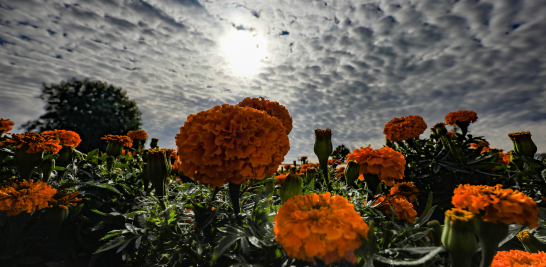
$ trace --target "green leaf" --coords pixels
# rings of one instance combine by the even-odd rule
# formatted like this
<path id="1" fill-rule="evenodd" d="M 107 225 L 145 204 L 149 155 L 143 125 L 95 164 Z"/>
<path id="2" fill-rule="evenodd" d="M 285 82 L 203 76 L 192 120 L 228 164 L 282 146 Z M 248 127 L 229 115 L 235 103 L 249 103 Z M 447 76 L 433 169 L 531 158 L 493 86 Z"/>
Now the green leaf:
<path id="1" fill-rule="evenodd" d="M 532 169 L 530 170 L 521 171 L 511 176 L 511 178 L 513 178 L 523 176 L 532 176 L 537 175 L 539 174 L 537 170 Z"/>
<path id="2" fill-rule="evenodd" d="M 86 161 L 88 161 L 92 160 L 94 156 L 95 156 L 99 153 L 99 149 L 98 148 L 94 150 L 90 152 L 89 152 L 86 158 Z"/>
<path id="3" fill-rule="evenodd" d="M 433 195 L 432 191 L 430 191 L 428 197 L 427 202 L 422 214 L 417 220 L 415 220 L 413 224 L 417 226 L 418 227 L 423 223 L 427 222 L 425 221 L 424 221 L 427 216 L 428 214 L 428 218 L 426 218 L 426 220 L 428 220 L 432 214 L 433 210 L 432 203 L 433 205 Z"/>
<path id="4" fill-rule="evenodd" d="M 55 165 L 54 170 L 60 171 L 64 171 L 67 169 L 65 167 L 57 166 L 56 167 Z"/>
<path id="5" fill-rule="evenodd" d="M 127 243 L 126 242 L 133 240 L 139 237 L 140 236 L 133 236 L 129 237 L 125 236 L 120 236 L 115 239 L 108 242 L 92 254 L 97 254 L 123 245 Z"/>
<path id="6" fill-rule="evenodd" d="M 52 159 L 56 160 L 59 156 L 59 154 L 47 154 L 49 155 L 45 155 L 42 159 L 44 161 L 51 158 Z"/>
<path id="7" fill-rule="evenodd" d="M 387 258 L 377 254 L 373 255 L 373 259 L 379 261 L 383 263 L 399 266 L 411 266 L 422 265 L 426 263 L 437 255 L 445 250 L 445 248 L 443 247 L 433 247 L 434 249 L 432 250 L 427 254 L 423 257 L 417 260 L 404 261 L 402 260 L 395 260 Z M 413 250 L 407 249 L 399 249 L 398 252 L 407 251 L 407 252 L 411 252 Z"/>
<path id="8" fill-rule="evenodd" d="M 498 247 L 500 247 L 507 242 L 514 238 L 520 231 L 520 230 L 525 227 L 522 225 L 514 224 L 510 224 L 508 228 L 508 235 L 499 243 Z"/>
<path id="9" fill-rule="evenodd" d="M 232 246 L 240 237 L 239 237 L 235 235 L 224 235 L 226 236 L 222 237 L 218 243 L 218 245 L 214 250 L 213 252 L 211 261 L 211 265 L 223 254 L 225 250 Z"/>

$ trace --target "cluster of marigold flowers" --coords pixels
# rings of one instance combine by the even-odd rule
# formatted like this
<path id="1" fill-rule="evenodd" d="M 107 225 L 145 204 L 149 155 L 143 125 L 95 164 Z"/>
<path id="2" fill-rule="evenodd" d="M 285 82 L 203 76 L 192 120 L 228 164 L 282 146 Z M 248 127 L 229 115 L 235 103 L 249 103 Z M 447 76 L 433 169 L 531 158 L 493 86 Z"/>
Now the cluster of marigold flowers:
<path id="1" fill-rule="evenodd" d="M 25 153 L 36 153 L 46 151 L 50 151 L 54 154 L 58 153 L 62 146 L 58 144 L 61 142 L 53 136 L 40 134 L 36 133 L 28 132 L 23 134 L 12 134 L 7 140 L 0 142 L 0 147 L 4 147 L 10 145 L 15 145 L 17 149 L 19 149 L 26 145 L 28 147 Z"/>
<path id="2" fill-rule="evenodd" d="M 376 207 L 383 212 L 388 215 L 392 214 L 391 207 L 395 210 L 395 215 L 398 220 L 404 220 L 410 223 L 414 222 L 417 215 L 412 203 L 416 201 L 419 194 L 419 190 L 410 182 L 405 182 L 401 183 L 396 183 L 390 190 L 390 195 L 381 195 L 373 204 L 380 204 Z"/>
<path id="3" fill-rule="evenodd" d="M 113 142 L 122 144 L 126 147 L 132 147 L 133 143 L 133 141 L 130 137 L 123 135 L 116 135 L 108 134 L 103 137 L 101 137 L 101 140 L 108 142 Z"/>
<path id="4" fill-rule="evenodd" d="M 514 224 L 526 225 L 530 228 L 538 227 L 538 218 L 539 210 L 534 200 L 518 190 L 508 189 L 503 189 L 500 184 L 493 187 L 484 185 L 472 185 L 464 184 L 454 190 L 454 195 L 452 199 L 452 204 L 457 208 L 464 209 L 481 216 L 482 221 L 495 223 Z"/>

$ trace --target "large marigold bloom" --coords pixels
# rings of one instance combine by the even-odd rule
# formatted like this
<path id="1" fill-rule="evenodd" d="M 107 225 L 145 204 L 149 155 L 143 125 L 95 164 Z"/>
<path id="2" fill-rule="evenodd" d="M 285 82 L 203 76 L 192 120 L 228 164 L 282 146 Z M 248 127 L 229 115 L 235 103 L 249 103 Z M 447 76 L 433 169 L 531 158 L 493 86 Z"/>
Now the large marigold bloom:
<path id="1" fill-rule="evenodd" d="M 483 185 L 471 185 L 465 184 L 458 187 L 454 191 L 452 202 L 455 207 L 465 209 L 475 214 L 483 214 L 481 217 L 483 221 L 495 223 L 514 224 L 526 225 L 530 228 L 534 228 L 538 226 L 538 218 L 539 210 L 535 202 L 530 197 L 519 191 L 511 189 L 503 189 L 501 184 L 496 185 L 495 187 Z"/>
<path id="2" fill-rule="evenodd" d="M 450 112 L 445 116 L 445 120 L 447 124 L 452 125 L 456 125 L 456 121 L 463 122 L 468 122 L 472 123 L 476 122 L 478 118 L 476 112 L 467 110 L 463 111 L 459 110 L 459 111 Z"/>
<path id="3" fill-rule="evenodd" d="M 14 122 L 10 121 L 10 119 L 6 119 L 0 118 L 0 136 L 5 133 L 6 133 L 11 130 L 13 125 L 14 125 Z"/>
<path id="4" fill-rule="evenodd" d="M 292 118 L 289 114 L 288 110 L 282 105 L 277 102 L 270 102 L 269 100 L 265 100 L 263 97 L 257 98 L 252 98 L 248 97 L 236 105 L 242 107 L 249 107 L 267 112 L 269 115 L 280 119 L 283 125 L 286 129 L 287 136 L 291 131 L 293 127 L 292 124 Z"/>
<path id="5" fill-rule="evenodd" d="M 133 140 L 146 140 L 147 137 L 147 133 L 145 131 L 141 130 L 137 130 L 135 131 L 128 131 L 127 136 Z"/>
<path id="6" fill-rule="evenodd" d="M 403 179 L 406 161 L 403 155 L 389 147 L 385 147 L 380 149 L 374 149 L 369 146 L 367 147 L 361 147 L 360 149 L 356 149 L 351 153 L 347 155 L 347 161 L 356 160 L 360 165 L 360 175 L 359 180 L 367 174 L 376 174 L 380 180 L 384 182 L 388 186 L 394 186 L 394 179 Z"/>
<path id="7" fill-rule="evenodd" d="M 368 239 L 369 228 L 360 215 L 346 199 L 340 196 L 333 196 L 328 192 L 319 195 L 315 194 L 293 196 L 282 205 L 274 219 L 275 223 L 274 230 L 277 241 L 282 245 L 288 256 L 315 263 L 314 256 L 328 264 L 339 261 L 344 258 L 349 261 L 355 263 L 356 259 L 354 252 L 361 244 L 361 237 Z"/>
<path id="8" fill-rule="evenodd" d="M 525 251 L 517 250 L 512 250 L 510 251 L 498 251 L 491 264 L 491 267 L 546 267 L 546 252 L 530 253 Z"/>
<path id="9" fill-rule="evenodd" d="M 56 189 L 52 188 L 42 181 L 30 181 L 24 180 L 18 183 L 14 182 L 0 187 L 0 211 L 7 211 L 7 216 L 14 216 L 19 214 L 24 211 L 31 213 L 37 209 L 39 210 L 48 207 L 48 202 L 56 193 Z"/>
<path id="10" fill-rule="evenodd" d="M 413 205 L 406 198 L 397 196 L 391 196 L 381 195 L 373 204 L 381 203 L 377 208 L 383 212 L 388 215 L 392 214 L 391 207 L 395 210 L 397 220 L 404 220 L 412 224 L 415 220 L 417 213 L 413 207 Z"/>
<path id="11" fill-rule="evenodd" d="M 214 186 L 220 186 L 229 182 L 239 184 L 246 180 L 260 180 L 275 172 L 289 150 L 289 140 L 284 127 L 279 119 L 269 115 L 264 111 L 260 111 L 255 109 L 224 104 L 205 111 L 190 115 L 184 125 L 175 137 L 182 171 L 188 176 L 200 182 Z"/>
<path id="12" fill-rule="evenodd" d="M 383 132 L 388 140 L 395 142 L 403 141 L 412 138 L 417 138 L 428 128 L 422 117 L 415 115 L 412 115 L 399 118 L 395 118 L 388 122 L 385 126 Z"/>
<path id="13" fill-rule="evenodd" d="M 128 136 L 116 135 L 109 134 L 101 138 L 101 140 L 103 140 L 107 142 L 107 143 L 112 142 L 123 144 L 123 146 L 128 147 L 132 147 L 132 144 L 133 140 L 129 137 Z"/>
<path id="14" fill-rule="evenodd" d="M 64 188 L 63 191 L 57 191 L 57 193 L 48 201 L 49 207 L 59 207 L 63 209 L 68 209 L 67 205 L 68 206 L 72 206 L 74 207 L 78 204 L 75 202 L 83 200 L 79 198 L 76 197 L 80 194 L 78 190 L 72 193 L 68 193 Z"/>
<path id="15" fill-rule="evenodd" d="M 406 199 L 411 203 L 412 203 L 417 200 L 419 193 L 419 189 L 411 182 L 404 182 L 400 183 L 395 183 L 393 187 L 392 187 L 390 191 L 390 195 L 402 197 Z"/>
<path id="16" fill-rule="evenodd" d="M 67 130 L 60 130 L 54 129 L 56 130 L 42 132 L 41 135 L 46 136 L 51 136 L 54 138 L 58 138 L 59 140 L 61 145 L 71 146 L 76 147 L 80 144 L 81 140 L 80 136 L 76 132 Z"/>
<path id="17" fill-rule="evenodd" d="M 9 145 L 17 145 L 16 148 L 20 148 L 27 144 L 29 147 L 26 151 L 26 153 L 36 153 L 46 151 L 50 151 L 54 154 L 58 153 L 63 146 L 59 145 L 60 140 L 54 140 L 54 136 L 49 136 L 43 135 L 36 133 L 29 132 L 22 134 L 14 134 L 9 137 L 6 141 L 0 142 L 0 148 Z"/>

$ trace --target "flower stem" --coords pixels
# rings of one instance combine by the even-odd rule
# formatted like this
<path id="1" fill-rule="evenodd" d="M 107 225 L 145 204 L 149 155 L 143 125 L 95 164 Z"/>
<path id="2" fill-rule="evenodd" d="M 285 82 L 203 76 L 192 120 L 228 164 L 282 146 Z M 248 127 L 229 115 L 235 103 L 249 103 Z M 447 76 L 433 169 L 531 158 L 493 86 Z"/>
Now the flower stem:
<path id="1" fill-rule="evenodd" d="M 230 199 L 232 203 L 235 215 L 237 215 L 240 213 L 239 196 L 240 189 L 241 185 L 239 184 L 235 184 L 230 182 L 228 186 L 229 186 L 229 191 Z"/>

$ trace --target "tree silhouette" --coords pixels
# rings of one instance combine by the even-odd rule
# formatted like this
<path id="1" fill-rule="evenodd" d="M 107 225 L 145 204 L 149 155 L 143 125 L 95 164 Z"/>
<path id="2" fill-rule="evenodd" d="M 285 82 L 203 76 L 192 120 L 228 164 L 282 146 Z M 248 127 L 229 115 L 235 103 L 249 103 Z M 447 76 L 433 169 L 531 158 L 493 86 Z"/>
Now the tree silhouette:
<path id="1" fill-rule="evenodd" d="M 91 81 L 87 79 L 82 81 L 73 79 L 48 86 L 44 83 L 40 98 L 46 102 L 46 113 L 37 120 L 31 120 L 21 126 L 28 131 L 36 131 L 40 132 L 54 129 L 75 131 L 79 134 L 82 140 L 77 149 L 83 152 L 88 152 L 96 148 L 105 151 L 106 145 L 100 138 L 106 134 L 125 135 L 130 130 L 137 130 L 141 125 L 141 114 L 135 101 L 130 101 L 121 87 L 116 87 L 100 81 Z"/>
<path id="2" fill-rule="evenodd" d="M 350 150 L 342 144 L 338 146 L 337 146 L 332 153 L 332 158 L 337 159 L 342 159 L 346 157 L 346 155 L 350 153 Z"/>

